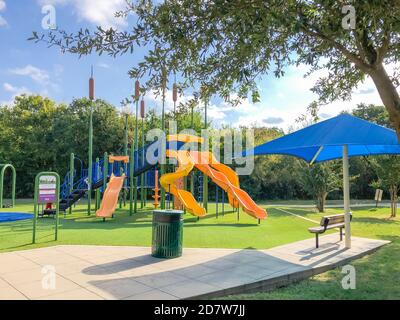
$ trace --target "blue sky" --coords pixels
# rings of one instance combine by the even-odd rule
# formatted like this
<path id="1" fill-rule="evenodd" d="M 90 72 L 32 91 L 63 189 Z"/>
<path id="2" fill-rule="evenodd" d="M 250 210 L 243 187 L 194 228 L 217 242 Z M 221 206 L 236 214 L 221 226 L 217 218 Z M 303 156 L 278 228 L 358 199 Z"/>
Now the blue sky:
<path id="1" fill-rule="evenodd" d="M 74 98 L 86 96 L 91 65 L 95 67 L 96 89 L 96 96 L 104 99 L 118 106 L 123 99 L 132 94 L 133 82 L 127 75 L 127 71 L 138 61 L 138 57 L 129 55 L 114 59 L 104 56 L 93 55 L 80 58 L 70 54 L 63 54 L 56 48 L 48 48 L 43 44 L 37 44 L 26 40 L 34 30 L 42 33 L 43 5 L 52 4 L 56 10 L 56 23 L 58 28 L 73 32 L 81 28 L 92 28 L 98 25 L 115 27 L 121 29 L 129 29 L 129 21 L 117 20 L 112 13 L 123 8 L 125 0 L 0 0 L 0 37 L 3 45 L 0 51 L 0 103 L 10 103 L 15 95 L 23 93 L 35 93 L 45 95 L 59 102 L 69 103 Z M 215 124 L 248 125 L 254 124 L 260 126 L 277 126 L 286 130 L 292 126 L 296 118 L 305 112 L 307 105 L 316 98 L 309 90 L 315 81 L 322 73 L 314 75 L 309 78 L 302 78 L 308 68 L 302 66 L 289 68 L 284 78 L 276 79 L 272 76 L 264 76 L 258 83 L 261 94 L 261 102 L 256 104 L 246 99 L 239 107 L 233 108 L 216 99 L 210 107 L 209 115 Z M 382 104 L 373 83 L 368 79 L 354 92 L 352 101 L 332 103 L 321 110 L 322 119 L 333 116 L 344 110 L 351 110 L 358 102 Z M 146 97 L 148 108 L 154 108 L 159 112 L 161 102 L 151 94 Z M 172 101 L 168 101 L 167 107 L 172 109 Z M 188 95 L 179 99 L 189 99 Z"/>

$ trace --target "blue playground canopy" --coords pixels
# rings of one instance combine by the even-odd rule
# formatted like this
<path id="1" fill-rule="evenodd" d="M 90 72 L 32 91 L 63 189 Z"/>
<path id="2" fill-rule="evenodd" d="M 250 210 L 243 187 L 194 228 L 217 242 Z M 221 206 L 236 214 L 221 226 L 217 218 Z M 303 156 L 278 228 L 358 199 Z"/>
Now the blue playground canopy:
<path id="1" fill-rule="evenodd" d="M 335 117 L 315 124 L 300 130 L 255 147 L 254 150 L 247 150 L 244 155 L 251 155 L 254 151 L 254 155 L 281 154 L 294 156 L 302 159 L 308 162 L 319 162 L 342 158 L 342 153 L 343 145 L 348 145 L 348 157 L 361 156 L 391 154 L 400 154 L 400 147 L 395 131 L 355 117 L 348 114 L 342 114 Z"/>
<path id="2" fill-rule="evenodd" d="M 343 190 L 345 221 L 345 248 L 351 248 L 350 206 L 349 157 L 390 154 L 400 154 L 400 146 L 395 131 L 369 122 L 347 114 L 342 114 L 332 118 L 318 123 L 271 141 L 244 152 L 246 156 L 255 155 L 280 154 L 294 156 L 303 159 L 311 164 L 315 162 L 319 162 L 342 158 L 343 162 Z"/>

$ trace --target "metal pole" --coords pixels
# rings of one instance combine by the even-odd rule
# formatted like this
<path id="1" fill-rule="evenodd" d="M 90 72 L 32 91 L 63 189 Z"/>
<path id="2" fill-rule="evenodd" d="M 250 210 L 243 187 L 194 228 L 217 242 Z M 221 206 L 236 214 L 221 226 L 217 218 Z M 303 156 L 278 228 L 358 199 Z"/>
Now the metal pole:
<path id="1" fill-rule="evenodd" d="M 206 211 L 208 211 L 208 177 L 204 172 L 203 174 L 203 206 Z M 205 112 L 204 125 L 204 129 L 207 129 L 208 126 L 207 121 L 207 108 L 208 102 L 206 99 L 205 104 Z M 205 141 L 206 145 L 207 145 L 208 142 Z"/>
<path id="2" fill-rule="evenodd" d="M 218 220 L 218 212 L 219 214 L 218 209 L 218 208 L 219 202 L 218 204 L 219 199 L 217 198 L 219 198 L 218 191 L 219 188 L 217 184 L 216 187 L 216 217 Z"/>
<path id="3" fill-rule="evenodd" d="M 108 172 L 108 156 L 107 152 L 104 153 L 103 168 L 103 194 L 105 191 L 107 186 Z"/>
<path id="4" fill-rule="evenodd" d="M 90 109 L 89 130 L 89 141 L 88 162 L 88 203 L 87 214 L 90 215 L 91 213 L 91 200 L 92 178 L 92 163 L 93 141 L 93 111 L 94 89 L 93 66 L 91 72 L 91 77 L 89 80 L 89 89 Z"/>
<path id="5" fill-rule="evenodd" d="M 74 178 L 75 173 L 74 164 L 74 157 L 75 159 L 74 153 L 71 153 L 70 156 L 70 186 L 69 190 L 70 194 L 73 192 Z M 69 214 L 72 214 L 72 205 L 70 205 L 69 210 Z"/>
<path id="6" fill-rule="evenodd" d="M 224 216 L 224 212 L 225 198 L 224 199 L 225 195 L 224 191 L 222 191 L 222 216 Z"/>
<path id="7" fill-rule="evenodd" d="M 100 205 L 100 189 L 98 188 L 96 188 L 95 195 L 95 210 L 99 209 Z M 99 159 L 97 156 L 95 165 L 96 170 L 96 174 L 95 179 L 96 183 L 98 182 L 100 178 L 99 174 L 100 168 Z"/>
<path id="8" fill-rule="evenodd" d="M 124 146 L 124 155 L 127 156 L 128 156 L 128 113 L 125 113 L 125 127 Z M 127 179 L 125 179 L 124 182 L 124 188 L 123 195 L 124 203 L 126 202 L 127 196 Z M 125 163 L 124 166 L 125 173 L 127 176 L 127 166 Z"/>
<path id="9" fill-rule="evenodd" d="M 190 175 L 190 191 L 193 195 L 194 193 L 194 183 L 195 175 L 193 169 Z M 194 130 L 194 108 L 192 105 L 191 110 L 191 129 Z"/>
<path id="10" fill-rule="evenodd" d="M 92 176 L 92 160 L 93 140 L 93 114 L 92 103 L 91 101 L 90 111 L 89 132 L 89 143 L 88 164 L 88 205 L 87 214 L 90 215 L 91 213 L 91 196 Z"/>
<path id="11" fill-rule="evenodd" d="M 145 177 L 146 173 L 142 173 L 141 178 L 141 207 L 142 209 L 145 205 Z M 144 151 L 144 141 L 145 143 L 144 134 L 144 119 L 142 116 L 142 148 Z M 145 161 L 145 155 L 143 150 L 142 157 L 142 167 L 144 167 Z"/>
<path id="12" fill-rule="evenodd" d="M 34 201 L 34 209 L 33 224 L 32 243 L 35 244 L 36 240 L 36 229 L 37 225 L 38 209 L 38 179 L 39 175 L 38 174 L 35 178 Z"/>
<path id="13" fill-rule="evenodd" d="M 137 152 L 137 156 L 135 160 L 135 171 L 138 167 L 139 150 L 138 135 L 138 113 L 139 103 L 139 99 L 137 99 L 136 102 L 135 124 L 135 149 Z M 138 178 L 136 177 L 134 177 L 134 213 L 137 213 L 137 201 L 138 196 L 137 192 L 138 182 Z"/>
<path id="14" fill-rule="evenodd" d="M 137 214 L 137 188 L 138 184 L 137 177 L 135 177 L 134 172 L 137 168 L 139 152 L 138 147 L 138 110 L 139 106 L 140 90 L 140 84 L 138 80 L 135 83 L 135 100 L 136 104 L 135 121 L 135 127 L 134 144 L 132 144 L 132 157 L 131 161 L 133 162 L 133 171 L 131 175 L 133 178 L 133 199 L 134 203 L 133 212 Z M 137 153 L 135 158 L 135 149 Z M 132 184 L 131 187 L 132 189 Z"/>
<path id="15" fill-rule="evenodd" d="M 350 193 L 349 170 L 348 145 L 344 145 L 343 148 L 343 195 L 344 201 L 345 223 L 345 247 L 347 248 L 351 248 L 351 236 L 350 213 L 351 215 L 350 208 Z"/>
<path id="16" fill-rule="evenodd" d="M 15 167 L 11 165 L 12 171 L 12 202 L 12 207 L 15 207 L 16 191 L 16 172 Z"/>
<path id="17" fill-rule="evenodd" d="M 58 174 L 54 173 L 54 174 L 56 177 L 56 215 L 55 234 L 55 241 L 59 240 L 58 239 L 58 235 L 59 219 L 59 213 L 60 191 L 60 178 Z"/>
<path id="18" fill-rule="evenodd" d="M 165 99 L 166 79 L 166 73 L 164 68 L 163 73 L 163 78 L 162 97 L 162 108 L 161 125 L 161 129 L 164 133 L 165 131 Z M 166 192 L 162 186 L 161 189 L 161 201 L 160 206 L 161 204 L 161 209 L 165 209 L 165 204 Z M 160 176 L 164 176 L 166 168 L 164 163 L 161 163 L 160 168 Z"/>

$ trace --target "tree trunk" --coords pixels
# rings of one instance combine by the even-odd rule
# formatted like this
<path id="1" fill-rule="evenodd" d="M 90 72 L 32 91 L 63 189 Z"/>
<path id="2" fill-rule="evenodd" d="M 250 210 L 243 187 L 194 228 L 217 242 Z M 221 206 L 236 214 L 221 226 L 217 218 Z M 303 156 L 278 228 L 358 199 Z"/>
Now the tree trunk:
<path id="1" fill-rule="evenodd" d="M 396 217 L 397 213 L 397 204 L 398 200 L 397 191 L 398 190 L 397 185 L 391 185 L 389 188 L 391 203 L 391 217 Z"/>
<path id="2" fill-rule="evenodd" d="M 381 63 L 369 72 L 369 73 L 377 89 L 383 103 L 389 114 L 390 120 L 396 131 L 400 143 L 400 97 L 393 83 L 386 72 L 383 65 Z"/>
<path id="3" fill-rule="evenodd" d="M 318 212 L 323 213 L 325 211 L 325 207 L 326 199 L 328 193 L 322 193 L 317 195 L 317 204 L 316 204 Z"/>

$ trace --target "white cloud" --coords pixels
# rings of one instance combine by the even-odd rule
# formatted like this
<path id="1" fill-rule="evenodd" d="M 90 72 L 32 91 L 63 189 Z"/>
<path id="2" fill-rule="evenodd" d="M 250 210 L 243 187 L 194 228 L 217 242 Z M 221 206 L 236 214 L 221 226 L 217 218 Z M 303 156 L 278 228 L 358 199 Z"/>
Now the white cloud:
<path id="1" fill-rule="evenodd" d="M 74 11 L 79 19 L 82 20 L 88 21 L 96 25 L 99 25 L 106 28 L 111 27 L 117 28 L 118 27 L 124 26 L 127 24 L 125 20 L 121 18 L 117 18 L 114 16 L 115 12 L 119 11 L 124 9 L 126 4 L 125 0 L 38 0 L 39 5 L 45 5 L 50 4 L 55 6 L 60 5 L 64 6 L 68 5 L 73 7 Z"/>
<path id="2" fill-rule="evenodd" d="M 101 68 L 108 69 L 110 68 L 110 65 L 106 63 L 100 63 L 97 65 Z"/>
<path id="3" fill-rule="evenodd" d="M 0 27 L 7 26 L 8 24 L 6 20 L 3 16 L 0 15 Z M 6 8 L 6 4 L 4 0 L 0 0 L 0 12 L 5 10 Z"/>
<path id="4" fill-rule="evenodd" d="M 265 124 L 269 124 L 276 125 L 283 123 L 285 121 L 280 117 L 268 117 L 262 120 Z"/>
<path id="5" fill-rule="evenodd" d="M 3 83 L 3 87 L 4 91 L 8 92 L 12 94 L 9 100 L 7 101 L 0 101 L 0 105 L 13 105 L 15 97 L 20 95 L 25 94 L 29 95 L 33 93 L 28 89 L 25 87 L 18 87 L 12 85 L 12 84 L 5 82 L 7 83 Z"/>
<path id="6" fill-rule="evenodd" d="M 3 85 L 3 89 L 8 92 L 14 92 L 17 88 L 8 83 L 4 83 Z"/>
<path id="7" fill-rule="evenodd" d="M 154 92 L 151 91 L 146 94 L 144 98 L 146 103 L 146 109 L 155 109 L 155 110 L 157 114 L 161 114 L 162 106 L 162 100 L 161 95 L 157 96 L 156 96 Z M 165 98 L 166 96 L 165 105 L 165 112 L 168 112 L 173 111 L 174 103 L 173 105 L 172 94 L 172 90 L 167 89 L 165 92 Z M 193 98 L 193 96 L 191 95 L 178 96 L 177 106 L 180 103 L 185 103 L 189 100 Z"/>
<path id="8" fill-rule="evenodd" d="M 9 69 L 10 73 L 15 74 L 13 75 L 27 76 L 29 77 L 36 82 L 42 85 L 45 85 L 49 83 L 50 77 L 47 71 L 36 67 L 29 64 L 22 68 Z"/>

